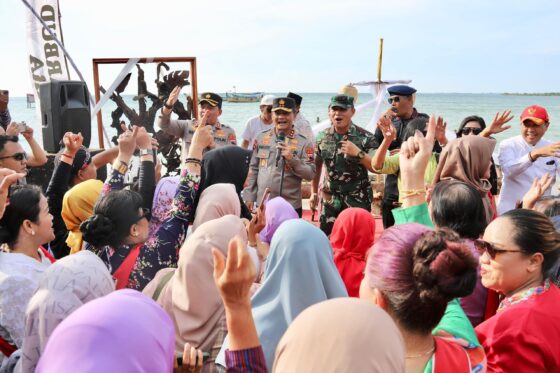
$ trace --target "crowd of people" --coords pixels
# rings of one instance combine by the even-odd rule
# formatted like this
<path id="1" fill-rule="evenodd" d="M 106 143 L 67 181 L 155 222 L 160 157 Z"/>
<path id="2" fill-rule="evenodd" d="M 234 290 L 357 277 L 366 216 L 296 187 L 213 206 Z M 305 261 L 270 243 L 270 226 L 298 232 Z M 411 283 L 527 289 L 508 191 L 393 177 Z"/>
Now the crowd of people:
<path id="1" fill-rule="evenodd" d="M 167 99 L 158 121 L 159 128 L 183 142 L 180 175 L 161 177 L 157 163 L 157 143 L 143 127 L 130 126 L 118 137 L 118 146 L 92 156 L 81 134 L 65 133 L 45 192 L 25 180 L 27 168 L 45 164 L 48 156 L 34 140 L 32 128 L 12 122 L 6 97 L 0 101 L 0 323 L 0 372 L 459 372 L 560 372 L 560 198 L 551 194 L 560 166 L 560 143 L 543 139 L 550 125 L 546 108 L 530 105 L 520 114 L 519 135 L 500 142 L 495 160 L 496 133 L 516 131 L 511 111 L 499 112 L 489 125 L 476 114 L 463 119 L 451 139 L 445 118 L 421 113 L 415 108 L 416 89 L 401 85 L 388 88 L 390 109 L 382 115 L 373 134 L 353 122 L 357 97 L 346 91 L 333 96 L 328 105 L 331 126 L 315 135 L 301 111 L 303 97 L 291 92 L 284 97 L 263 96 L 259 116 L 249 119 L 239 147 L 234 129 L 220 122 L 222 98 L 214 92 L 203 93 L 198 101 L 200 117 L 193 121 L 172 119 L 181 88 L 176 86 Z M 383 232 L 372 214 L 372 174 L 387 174 L 382 203 Z M 309 209 L 321 213 L 318 224 L 306 217 L 302 192 L 304 180 L 311 183 Z M 136 181 L 126 182 L 133 157 L 140 163 Z M 96 169 L 112 165 L 104 182 L 96 180 Z M 32 154 L 27 154 L 18 142 L 20 134 L 28 143 Z"/>

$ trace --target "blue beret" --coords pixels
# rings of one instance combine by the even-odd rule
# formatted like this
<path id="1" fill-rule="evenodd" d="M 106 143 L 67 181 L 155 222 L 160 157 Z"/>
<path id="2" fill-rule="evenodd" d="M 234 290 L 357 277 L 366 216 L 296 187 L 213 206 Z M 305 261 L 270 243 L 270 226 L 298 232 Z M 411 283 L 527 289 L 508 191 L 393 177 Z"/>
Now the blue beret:
<path id="1" fill-rule="evenodd" d="M 388 88 L 387 90 L 389 94 L 389 95 L 410 96 L 416 92 L 417 90 L 412 87 L 405 85 L 396 85 Z"/>

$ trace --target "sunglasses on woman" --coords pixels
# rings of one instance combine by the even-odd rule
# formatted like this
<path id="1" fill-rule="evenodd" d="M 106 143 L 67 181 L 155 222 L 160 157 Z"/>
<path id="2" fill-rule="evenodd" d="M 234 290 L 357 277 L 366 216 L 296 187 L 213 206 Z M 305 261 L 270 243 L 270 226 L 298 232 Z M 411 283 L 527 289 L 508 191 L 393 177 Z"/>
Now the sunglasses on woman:
<path id="1" fill-rule="evenodd" d="M 468 135 L 472 133 L 472 134 L 477 135 L 481 133 L 482 131 L 482 129 L 480 128 L 474 128 L 466 127 L 461 130 L 462 135 Z"/>
<path id="2" fill-rule="evenodd" d="M 490 243 L 481 239 L 479 239 L 474 241 L 475 248 L 476 248 L 480 255 L 484 254 L 486 251 L 492 259 L 495 259 L 496 255 L 501 253 L 510 252 L 522 252 L 519 250 L 515 250 L 499 249 Z"/>
<path id="3" fill-rule="evenodd" d="M 12 154 L 14 155 L 0 157 L 0 160 L 9 158 L 13 158 L 14 160 L 19 161 L 27 160 L 27 154 L 23 152 L 19 153 L 18 153 Z"/>

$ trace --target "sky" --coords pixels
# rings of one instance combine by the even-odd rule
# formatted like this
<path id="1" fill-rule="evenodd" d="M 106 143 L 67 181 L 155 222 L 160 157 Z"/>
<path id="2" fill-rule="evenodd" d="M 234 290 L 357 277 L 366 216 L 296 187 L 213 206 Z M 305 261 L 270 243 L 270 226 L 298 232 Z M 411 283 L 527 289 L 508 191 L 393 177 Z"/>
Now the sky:
<path id="1" fill-rule="evenodd" d="M 93 92 L 92 58 L 112 57 L 193 56 L 197 58 L 199 91 L 225 92 L 235 86 L 238 92 L 266 91 L 334 92 L 345 83 L 376 79 L 379 38 L 384 38 L 382 78 L 387 79 L 413 79 L 412 85 L 422 92 L 543 92 L 560 91 L 560 2 L 556 0 L 473 0 L 469 1 L 441 0 L 241 0 L 237 1 L 149 0 L 59 0 L 65 45 Z M 2 54 L 0 69 L 0 89 L 9 89 L 12 96 L 21 96 L 32 91 L 28 69 L 25 21 L 27 11 L 21 0 L 0 0 Z M 109 86 L 116 74 L 113 70 L 102 71 L 102 84 Z"/>

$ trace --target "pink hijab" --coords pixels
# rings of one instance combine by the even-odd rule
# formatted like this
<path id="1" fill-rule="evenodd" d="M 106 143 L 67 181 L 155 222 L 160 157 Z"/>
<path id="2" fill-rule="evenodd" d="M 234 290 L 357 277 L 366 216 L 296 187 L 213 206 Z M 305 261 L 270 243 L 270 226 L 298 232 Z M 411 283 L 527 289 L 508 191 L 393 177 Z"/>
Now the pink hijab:
<path id="1" fill-rule="evenodd" d="M 241 211 L 239 197 L 233 184 L 218 183 L 220 184 L 214 184 L 204 190 L 201 195 L 196 211 L 194 221 L 192 227 L 193 232 L 202 224 L 208 221 L 222 217 L 226 215 L 234 215 L 240 217 Z"/>

